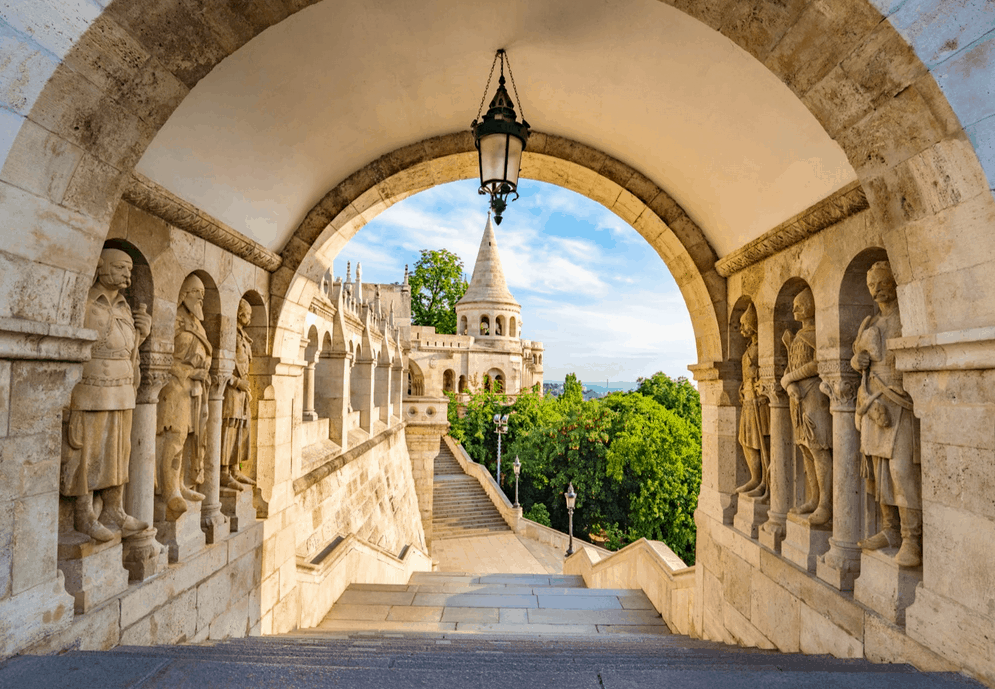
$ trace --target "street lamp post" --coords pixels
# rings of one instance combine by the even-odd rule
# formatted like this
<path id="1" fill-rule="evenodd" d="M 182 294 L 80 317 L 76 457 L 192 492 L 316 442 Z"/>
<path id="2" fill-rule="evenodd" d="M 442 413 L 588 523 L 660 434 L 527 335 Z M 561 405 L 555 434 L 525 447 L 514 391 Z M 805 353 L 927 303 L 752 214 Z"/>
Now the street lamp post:
<path id="1" fill-rule="evenodd" d="M 564 494 L 568 511 L 569 519 L 569 543 L 566 554 L 567 558 L 573 554 L 573 532 L 572 520 L 577 496 L 571 481 L 567 492 Z"/>
<path id="2" fill-rule="evenodd" d="M 519 457 L 516 455 L 513 467 L 515 478 L 515 502 L 513 507 L 518 508 L 520 507 L 519 500 L 519 479 L 521 468 L 521 463 Z"/>
<path id="3" fill-rule="evenodd" d="M 502 437 L 508 430 L 508 422 L 509 418 L 507 414 L 503 415 L 495 414 L 493 418 L 498 436 L 497 465 L 497 482 L 500 488 L 501 482 L 501 449 Z"/>

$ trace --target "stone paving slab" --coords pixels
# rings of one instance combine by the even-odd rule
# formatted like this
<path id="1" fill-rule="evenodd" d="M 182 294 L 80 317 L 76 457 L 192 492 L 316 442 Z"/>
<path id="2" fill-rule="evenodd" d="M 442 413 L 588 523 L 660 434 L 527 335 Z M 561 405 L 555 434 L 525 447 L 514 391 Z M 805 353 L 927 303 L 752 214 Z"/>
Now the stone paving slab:
<path id="1" fill-rule="evenodd" d="M 500 623 L 500 608 L 448 607 L 443 610 L 442 622 L 473 623 Z M 461 629 L 457 624 L 457 630 Z"/>
<path id="2" fill-rule="evenodd" d="M 393 592 L 353 590 L 350 588 L 345 591 L 336 602 L 336 606 L 341 604 L 350 605 L 411 605 L 416 594 L 412 592 Z"/>
<path id="3" fill-rule="evenodd" d="M 671 633 L 666 624 L 656 625 L 633 625 L 629 624 L 623 625 L 606 625 L 598 624 L 597 629 L 600 634 L 643 634 L 670 635 Z"/>
<path id="4" fill-rule="evenodd" d="M 500 623 L 505 624 L 528 624 L 528 610 L 523 608 L 502 608 L 500 611 Z"/>
<path id="5" fill-rule="evenodd" d="M 534 587 L 526 586 L 491 584 L 476 584 L 472 585 L 449 585 L 443 586 L 419 585 L 408 588 L 417 593 L 441 593 L 471 595 L 524 595 L 529 596 L 534 595 Z"/>
<path id="6" fill-rule="evenodd" d="M 596 625 L 572 624 L 499 624 L 457 623 L 457 632 L 468 632 L 476 634 L 496 634 L 540 636 L 547 635 L 592 635 L 597 634 Z"/>
<path id="7" fill-rule="evenodd" d="M 414 594 L 414 600 L 410 604 L 416 606 L 471 607 L 496 608 L 538 608 L 537 596 L 505 595 L 479 595 L 457 594 L 419 594 Z"/>
<path id="8" fill-rule="evenodd" d="M 643 594 L 627 596 L 619 596 L 618 599 L 624 609 L 635 609 L 655 610 L 655 607 L 648 597 Z"/>
<path id="9" fill-rule="evenodd" d="M 442 615 L 445 608 L 441 607 L 415 606 L 396 606 L 391 607 L 386 619 L 390 621 L 431 622 L 438 622 L 442 621 Z"/>
<path id="10" fill-rule="evenodd" d="M 167 658 L 135 658 L 125 655 L 117 656 L 109 654 L 90 654 L 83 663 L 79 657 L 55 656 L 40 657 L 34 656 L 19 656 L 0 664 L 0 686 L 21 689 L 80 689 L 86 687 L 99 687 L 103 689 L 126 689 L 137 685 L 159 671 L 172 661 Z"/>
<path id="11" fill-rule="evenodd" d="M 330 620 L 326 618 L 314 629 L 332 631 L 357 631 L 366 630 L 376 632 L 389 632 L 393 631 L 400 632 L 436 632 L 455 631 L 456 623 L 428 622 L 349 620 Z"/>
<path id="12" fill-rule="evenodd" d="M 530 624 L 583 624 L 596 625 L 600 624 L 609 625 L 665 625 L 664 621 L 655 611 L 635 610 L 569 610 L 536 609 L 527 611 Z"/>
<path id="13" fill-rule="evenodd" d="M 537 595 L 539 609 L 601 610 L 622 609 L 622 605 L 617 597 L 611 596 L 547 596 L 541 594 Z"/>
<path id="14" fill-rule="evenodd" d="M 407 584 L 374 584 L 354 583 L 349 585 L 350 590 L 369 591 L 381 591 L 404 592 L 409 590 Z"/>
<path id="15" fill-rule="evenodd" d="M 384 620 L 388 619 L 388 615 L 392 608 L 388 605 L 369 605 L 347 604 L 337 604 L 332 607 L 325 619 L 352 620 Z"/>

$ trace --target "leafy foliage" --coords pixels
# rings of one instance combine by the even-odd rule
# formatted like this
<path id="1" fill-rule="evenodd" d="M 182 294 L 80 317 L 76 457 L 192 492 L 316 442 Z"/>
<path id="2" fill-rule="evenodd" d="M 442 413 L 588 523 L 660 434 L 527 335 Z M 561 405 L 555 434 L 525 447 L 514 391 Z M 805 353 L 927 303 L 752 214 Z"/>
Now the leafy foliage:
<path id="1" fill-rule="evenodd" d="M 535 503 L 528 509 L 523 511 L 523 517 L 546 527 L 551 527 L 550 515 L 546 507 L 543 503 Z"/>
<path id="2" fill-rule="evenodd" d="M 421 255 L 409 279 L 411 290 L 411 304 L 413 324 L 419 326 L 434 326 L 438 334 L 455 334 L 457 326 L 455 306 L 465 293 L 468 287 L 468 282 L 463 271 L 464 265 L 457 255 L 445 249 L 420 251 Z"/>
<path id="3" fill-rule="evenodd" d="M 515 455 L 523 462 L 519 492 L 521 504 L 530 505 L 530 515 L 543 506 L 553 529 L 568 530 L 568 515 L 563 495 L 571 481 L 578 495 L 574 517 L 574 536 L 600 535 L 609 549 L 617 549 L 642 537 L 663 541 L 688 564 L 694 563 L 695 536 L 694 513 L 701 482 L 701 454 L 700 405 L 697 391 L 682 378 L 675 382 L 660 372 L 642 383 L 646 390 L 659 394 L 668 404 L 640 392 L 616 393 L 600 400 L 583 401 L 581 384 L 573 374 L 567 377 L 561 398 L 545 397 L 525 392 L 512 402 L 501 394 L 482 392 L 471 394 L 461 415 L 455 403 L 450 405 L 451 434 L 464 445 L 470 456 L 494 473 L 497 447 L 493 419 L 495 413 L 510 414 L 509 431 L 505 439 L 502 483 L 506 493 L 514 494 L 514 477 L 509 469 Z"/>

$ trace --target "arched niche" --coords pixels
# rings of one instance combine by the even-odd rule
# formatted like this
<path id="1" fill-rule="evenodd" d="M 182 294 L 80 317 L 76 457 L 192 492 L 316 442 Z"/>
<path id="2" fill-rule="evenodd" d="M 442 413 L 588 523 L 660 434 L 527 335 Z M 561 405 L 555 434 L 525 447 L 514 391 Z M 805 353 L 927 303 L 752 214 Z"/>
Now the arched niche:
<path id="1" fill-rule="evenodd" d="M 221 298 L 216 282 L 212 276 L 203 270 L 195 270 L 187 276 L 194 275 L 201 280 L 204 286 L 203 314 L 204 316 L 203 325 L 209 341 L 213 349 L 212 354 L 216 353 L 220 346 L 222 335 L 223 316 L 221 310 Z M 213 355 L 212 370 L 218 358 Z M 176 302 L 178 306 L 180 301 L 178 293 Z M 182 293 L 182 283 L 179 291 Z"/>
<path id="2" fill-rule="evenodd" d="M 455 392 L 455 372 L 451 369 L 446 369 L 443 374 L 443 390 L 446 392 Z"/>
<path id="3" fill-rule="evenodd" d="M 248 290 L 242 295 L 242 299 L 249 303 L 252 311 L 252 317 L 250 323 L 245 329 L 247 334 L 252 341 L 251 346 L 255 365 L 262 365 L 262 358 L 267 355 L 269 336 L 269 320 L 267 306 L 261 295 L 256 290 Z"/>
<path id="4" fill-rule="evenodd" d="M 425 393 L 424 375 L 417 363 L 409 359 L 408 381 L 407 392 L 408 396 L 423 396 Z"/>
<path id="5" fill-rule="evenodd" d="M 857 254 L 847 266 L 840 285 L 839 298 L 839 324 L 840 360 L 848 360 L 853 355 L 852 346 L 861 323 L 875 312 L 875 303 L 867 288 L 867 273 L 875 262 L 888 260 L 888 255 L 885 249 L 880 247 L 870 247 Z"/>
<path id="6" fill-rule="evenodd" d="M 516 317 L 512 316 L 509 321 L 508 336 L 513 338 L 518 337 L 517 330 L 516 321 Z"/>

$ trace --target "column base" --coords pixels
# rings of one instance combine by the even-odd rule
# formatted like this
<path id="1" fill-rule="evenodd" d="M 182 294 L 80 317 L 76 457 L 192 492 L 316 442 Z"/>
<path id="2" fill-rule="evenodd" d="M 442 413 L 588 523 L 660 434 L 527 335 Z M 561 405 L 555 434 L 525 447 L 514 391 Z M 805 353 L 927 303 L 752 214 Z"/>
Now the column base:
<path id="1" fill-rule="evenodd" d="M 894 624 L 901 626 L 905 625 L 906 609 L 914 602 L 916 587 L 922 580 L 923 574 L 922 566 L 912 567 L 904 567 L 897 564 L 894 559 L 898 548 L 885 548 L 877 550 L 861 552 L 860 575 L 856 580 L 854 587 L 854 598 Z"/>
<path id="2" fill-rule="evenodd" d="M 710 489 L 702 488 L 699 494 L 697 509 L 726 525 L 732 526 L 737 510 L 737 494 L 725 493 Z"/>
<path id="3" fill-rule="evenodd" d="M 780 553 L 786 530 L 785 523 L 774 518 L 772 514 L 768 511 L 768 520 L 759 527 L 758 534 L 758 539 L 762 545 L 776 552 Z"/>
<path id="4" fill-rule="evenodd" d="M 855 579 L 860 575 L 861 550 L 855 546 L 841 546 L 834 540 L 830 538 L 830 550 L 818 560 L 816 572 L 818 577 L 838 590 L 846 592 L 853 591 Z"/>
<path id="5" fill-rule="evenodd" d="M 201 517 L 200 502 L 188 502 L 189 509 L 174 520 L 166 520 L 166 506 L 157 498 L 155 506 L 155 521 L 154 525 L 157 531 L 156 539 L 168 548 L 168 560 L 170 564 L 187 560 L 202 551 L 206 544 L 206 538 L 201 526 Z"/>
<path id="6" fill-rule="evenodd" d="M 211 505 L 204 503 L 202 507 L 201 527 L 204 532 L 207 544 L 213 544 L 219 542 L 228 536 L 230 532 L 230 526 L 228 518 L 223 514 L 221 502 Z"/>
<path id="7" fill-rule="evenodd" d="M 156 540 L 156 531 L 155 527 L 150 527 L 143 532 L 127 538 L 123 541 L 124 556 L 123 563 L 125 568 L 129 573 L 129 581 L 144 581 L 165 570 L 168 566 L 168 550 Z"/>
<path id="8" fill-rule="evenodd" d="M 759 498 L 755 498 L 740 494 L 738 498 L 738 507 L 733 523 L 734 528 L 752 539 L 758 539 L 759 527 L 767 521 L 769 510 L 769 498 L 763 501 Z"/>
<path id="9" fill-rule="evenodd" d="M 78 532 L 72 532 L 59 535 L 57 567 L 64 573 L 66 591 L 74 597 L 75 603 L 74 607 L 77 614 L 85 613 L 127 589 L 129 573 L 122 565 L 123 551 L 120 535 L 108 542 L 98 542 Z"/>
<path id="10" fill-rule="evenodd" d="M 231 533 L 246 529 L 256 522 L 256 510 L 253 504 L 253 490 L 238 491 L 233 494 L 222 494 L 221 499 L 221 511 L 228 517 Z"/>
<path id="11" fill-rule="evenodd" d="M 789 514 L 787 517 L 785 538 L 781 545 L 781 552 L 783 557 L 809 572 L 816 573 L 818 559 L 829 550 L 829 541 L 832 534 L 832 528 L 831 524 L 815 526 L 809 524 L 806 516 Z"/>

